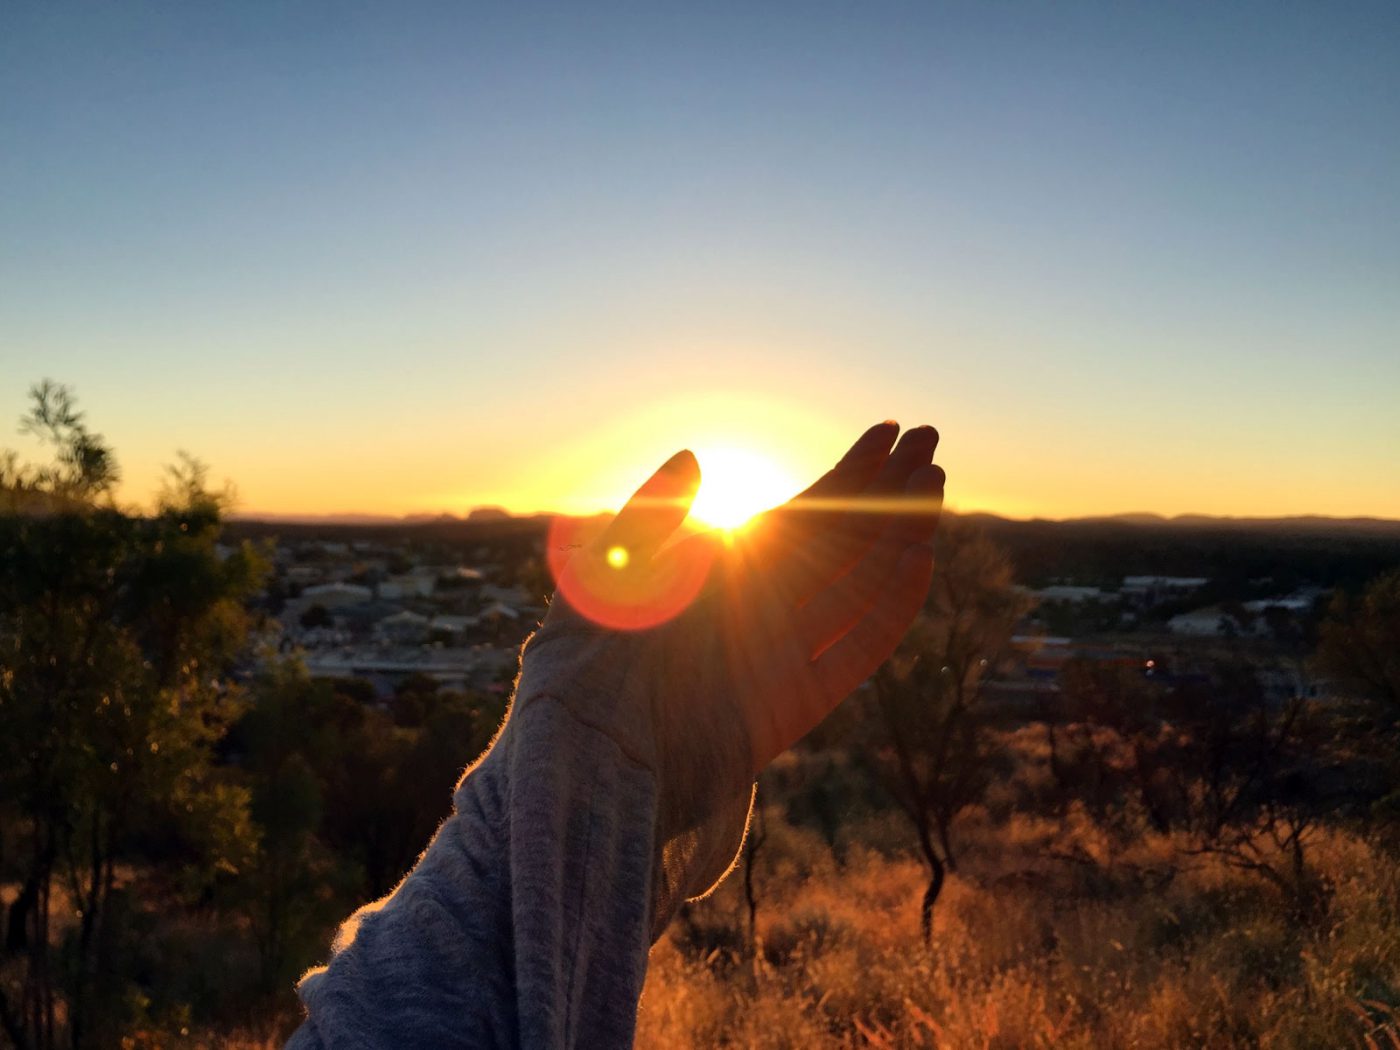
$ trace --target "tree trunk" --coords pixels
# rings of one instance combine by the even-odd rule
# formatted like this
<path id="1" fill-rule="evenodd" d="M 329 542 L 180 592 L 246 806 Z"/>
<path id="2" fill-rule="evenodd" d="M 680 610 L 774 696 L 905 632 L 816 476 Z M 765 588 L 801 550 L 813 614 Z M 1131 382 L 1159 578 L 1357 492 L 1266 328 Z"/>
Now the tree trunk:
<path id="1" fill-rule="evenodd" d="M 751 953 L 757 953 L 756 920 L 758 908 L 758 900 L 755 892 L 753 875 L 754 871 L 754 849 L 750 848 L 746 853 L 743 885 L 748 915 L 748 936 Z"/>
<path id="2" fill-rule="evenodd" d="M 20 892 L 9 908 L 5 947 L 7 952 L 17 952 L 26 948 L 29 942 L 28 927 L 29 916 L 37 904 L 39 889 L 39 873 L 33 870 L 26 879 Z"/>
<path id="3" fill-rule="evenodd" d="M 936 824 L 939 841 L 942 851 L 942 863 L 946 865 L 947 871 L 957 871 L 955 855 L 951 847 L 949 820 L 940 818 Z"/>
<path id="4" fill-rule="evenodd" d="M 24 1027 L 19 1017 L 13 1012 L 3 990 L 0 988 L 0 1027 L 17 1050 L 26 1050 L 29 1044 Z"/>
<path id="5" fill-rule="evenodd" d="M 922 899 L 921 912 L 921 933 L 926 947 L 932 947 L 932 929 L 933 909 L 940 894 L 945 880 L 945 870 L 942 861 L 934 855 L 929 856 L 931 878 Z"/>
<path id="6" fill-rule="evenodd" d="M 756 799 L 751 824 L 748 830 L 748 839 L 745 854 L 744 881 L 744 892 L 748 913 L 748 937 L 751 954 L 757 959 L 759 947 L 756 929 L 756 920 L 759 904 L 754 878 L 757 854 L 763 846 L 767 837 L 766 823 L 761 806 Z"/>

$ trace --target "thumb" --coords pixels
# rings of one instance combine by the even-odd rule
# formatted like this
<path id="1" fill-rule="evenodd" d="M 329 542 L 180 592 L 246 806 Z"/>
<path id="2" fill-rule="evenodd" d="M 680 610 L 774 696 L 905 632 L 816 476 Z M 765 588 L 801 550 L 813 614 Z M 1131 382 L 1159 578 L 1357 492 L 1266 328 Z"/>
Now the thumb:
<path id="1" fill-rule="evenodd" d="M 692 452 L 684 450 L 675 454 L 640 487 L 605 531 L 602 542 L 606 548 L 621 547 L 630 558 L 649 558 L 682 523 L 688 514 L 700 482 L 700 468 Z"/>

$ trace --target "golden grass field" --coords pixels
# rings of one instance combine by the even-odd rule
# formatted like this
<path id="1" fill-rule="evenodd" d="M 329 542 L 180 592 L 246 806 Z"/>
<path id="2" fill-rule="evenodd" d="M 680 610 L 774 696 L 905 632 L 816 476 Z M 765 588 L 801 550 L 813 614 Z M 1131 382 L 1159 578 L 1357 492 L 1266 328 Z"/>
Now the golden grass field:
<path id="1" fill-rule="evenodd" d="M 863 1047 L 1015 1048 L 1400 1047 L 1400 1019 L 1393 1008 L 1400 985 L 1400 873 L 1376 846 L 1341 832 L 1320 832 L 1310 855 L 1331 890 L 1325 915 L 1295 922 L 1269 886 L 1208 857 L 1168 878 L 1158 872 L 1182 865 L 1170 841 L 1145 839 L 1120 856 L 1107 857 L 1091 832 L 1077 835 L 1079 848 L 1102 864 L 1044 859 L 1049 842 L 1065 843 L 1065 831 L 1018 816 L 1000 827 L 980 826 L 974 813 L 963 829 L 971 847 L 937 903 L 932 950 L 921 944 L 917 921 L 924 869 L 911 857 L 855 846 L 839 868 L 821 840 L 769 816 L 770 836 L 757 862 L 759 952 L 747 948 L 747 912 L 737 874 L 672 928 L 653 951 L 639 1019 L 638 1046 L 650 1050 L 684 1050 L 723 1046 L 760 1048 Z M 894 843 L 906 834 L 893 817 L 863 830 L 868 841 Z"/>

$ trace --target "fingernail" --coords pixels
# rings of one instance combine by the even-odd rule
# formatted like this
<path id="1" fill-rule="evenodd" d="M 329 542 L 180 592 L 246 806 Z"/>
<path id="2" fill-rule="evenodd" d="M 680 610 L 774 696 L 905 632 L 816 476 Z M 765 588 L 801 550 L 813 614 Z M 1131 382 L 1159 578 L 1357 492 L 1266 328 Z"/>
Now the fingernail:
<path id="1" fill-rule="evenodd" d="M 689 449 L 683 449 L 675 454 L 666 461 L 660 469 L 667 472 L 674 472 L 684 468 L 688 468 L 691 462 L 695 460 L 694 454 Z"/>

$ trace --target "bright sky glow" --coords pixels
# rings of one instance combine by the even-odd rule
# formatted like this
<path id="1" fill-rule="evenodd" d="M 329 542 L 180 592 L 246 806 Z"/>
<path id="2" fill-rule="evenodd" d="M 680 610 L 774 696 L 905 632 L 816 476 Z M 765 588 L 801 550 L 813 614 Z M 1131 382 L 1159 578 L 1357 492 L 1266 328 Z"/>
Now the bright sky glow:
<path id="1" fill-rule="evenodd" d="M 938 425 L 951 506 L 1048 517 L 1127 511 L 1400 516 L 1400 4 L 1320 4 L 619 4 L 297 3 L 141 1 L 114 5 L 0 4 L 0 446 L 13 445 L 27 385 L 45 376 L 74 385 L 92 423 L 118 450 L 126 500 L 149 502 L 177 449 L 189 449 L 238 486 L 244 512 L 462 513 L 479 504 L 586 512 L 614 508 L 677 448 L 748 448 L 805 486 L 876 420 Z"/>
<path id="2" fill-rule="evenodd" d="M 702 482 L 691 509 L 691 516 L 703 524 L 724 529 L 737 529 L 757 514 L 793 496 L 803 487 L 774 461 L 748 448 L 723 447 L 694 449 L 701 467 Z"/>

